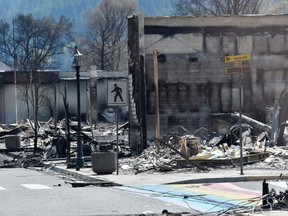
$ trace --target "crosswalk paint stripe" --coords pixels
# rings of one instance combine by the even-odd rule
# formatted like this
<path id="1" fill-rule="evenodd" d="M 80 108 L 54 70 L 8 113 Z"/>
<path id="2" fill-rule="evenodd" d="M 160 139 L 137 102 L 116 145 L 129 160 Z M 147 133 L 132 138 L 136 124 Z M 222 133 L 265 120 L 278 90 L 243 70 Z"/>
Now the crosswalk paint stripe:
<path id="1" fill-rule="evenodd" d="M 0 187 L 0 190 L 8 190 L 6 188 Z"/>
<path id="2" fill-rule="evenodd" d="M 22 184 L 20 185 L 29 189 L 52 189 L 52 188 L 45 185 L 39 184 Z"/>

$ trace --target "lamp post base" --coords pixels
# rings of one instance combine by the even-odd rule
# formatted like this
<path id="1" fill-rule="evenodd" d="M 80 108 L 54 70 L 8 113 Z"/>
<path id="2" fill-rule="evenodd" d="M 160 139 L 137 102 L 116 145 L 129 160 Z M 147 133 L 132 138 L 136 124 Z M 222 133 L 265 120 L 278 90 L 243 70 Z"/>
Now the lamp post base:
<path id="1" fill-rule="evenodd" d="M 84 160 L 81 156 L 81 158 L 77 158 L 76 161 L 76 170 L 79 171 L 81 167 L 82 169 L 84 166 Z"/>

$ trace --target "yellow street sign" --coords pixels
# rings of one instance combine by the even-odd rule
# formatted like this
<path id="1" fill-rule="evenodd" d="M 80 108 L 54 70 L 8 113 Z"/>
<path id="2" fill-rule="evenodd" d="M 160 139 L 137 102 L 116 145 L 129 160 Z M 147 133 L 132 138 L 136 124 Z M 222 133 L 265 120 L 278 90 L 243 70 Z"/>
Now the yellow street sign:
<path id="1" fill-rule="evenodd" d="M 226 63 L 238 61 L 244 61 L 251 60 L 251 54 L 240 54 L 242 55 L 227 56 L 224 57 L 224 59 Z"/>
<path id="2" fill-rule="evenodd" d="M 227 73 L 231 74 L 232 73 L 242 73 L 242 68 L 240 67 L 241 68 L 237 67 L 231 67 L 233 68 L 228 68 L 226 69 Z"/>
<path id="3" fill-rule="evenodd" d="M 250 68 L 248 67 L 229 67 L 231 68 L 226 68 L 226 72 L 229 74 L 238 73 L 246 73 L 250 72 Z"/>

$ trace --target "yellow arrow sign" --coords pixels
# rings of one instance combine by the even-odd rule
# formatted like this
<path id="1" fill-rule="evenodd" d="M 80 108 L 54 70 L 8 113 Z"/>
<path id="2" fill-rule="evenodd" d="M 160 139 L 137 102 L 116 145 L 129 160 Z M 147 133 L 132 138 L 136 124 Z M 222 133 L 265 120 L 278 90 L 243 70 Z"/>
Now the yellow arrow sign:
<path id="1" fill-rule="evenodd" d="M 242 61 L 251 60 L 251 54 L 240 54 L 242 55 L 227 56 L 224 57 L 224 59 L 226 63 L 238 61 Z"/>

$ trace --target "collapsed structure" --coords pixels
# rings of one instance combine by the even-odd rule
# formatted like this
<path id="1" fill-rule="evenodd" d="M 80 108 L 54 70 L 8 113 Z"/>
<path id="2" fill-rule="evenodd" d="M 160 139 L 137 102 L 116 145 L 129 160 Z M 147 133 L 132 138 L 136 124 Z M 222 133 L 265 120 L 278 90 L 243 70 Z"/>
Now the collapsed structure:
<path id="1" fill-rule="evenodd" d="M 135 148 L 145 149 L 147 139 L 155 136 L 157 116 L 159 112 L 160 126 L 160 132 L 162 136 L 182 125 L 190 131 L 194 131 L 201 127 L 210 128 L 211 116 L 215 113 L 229 113 L 240 110 L 240 102 L 244 114 L 263 123 L 271 123 L 274 116 L 277 120 L 273 125 L 273 130 L 277 131 L 281 127 L 280 135 L 284 133 L 283 122 L 286 123 L 287 113 L 284 108 L 287 104 L 286 94 L 287 70 L 287 15 L 256 15 L 234 16 L 180 17 L 144 17 L 140 14 L 128 18 L 128 41 L 130 58 L 129 63 L 129 78 L 131 82 L 130 97 L 130 113 L 131 134 L 137 134 L 130 139 Z M 250 57 L 239 62 L 233 61 L 233 56 L 243 54 Z M 241 94 L 239 92 L 239 71 L 243 72 Z M 280 99 L 281 91 L 283 96 L 276 107 L 276 101 Z M 155 51 L 158 55 L 155 63 Z M 282 145 L 282 140 L 278 140 L 278 144 Z M 227 130 L 218 132 L 226 134 Z M 230 61 L 224 57 L 230 57 Z"/>

